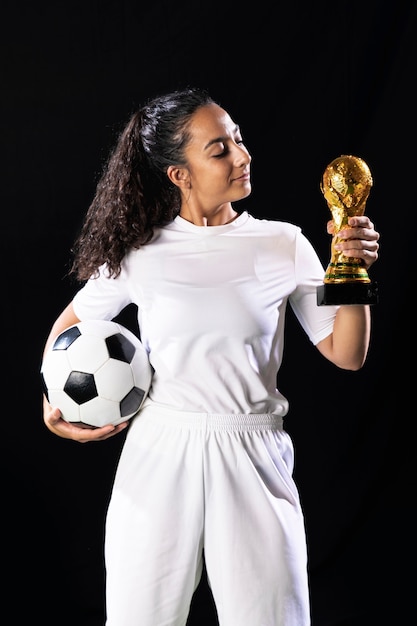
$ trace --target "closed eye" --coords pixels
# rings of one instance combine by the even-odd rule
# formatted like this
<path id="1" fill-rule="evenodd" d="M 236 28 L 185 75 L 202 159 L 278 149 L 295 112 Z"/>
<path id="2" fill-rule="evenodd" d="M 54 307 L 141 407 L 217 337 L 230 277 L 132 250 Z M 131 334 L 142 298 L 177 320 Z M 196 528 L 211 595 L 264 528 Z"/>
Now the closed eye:
<path id="1" fill-rule="evenodd" d="M 229 150 L 226 146 L 223 151 L 221 153 L 213 155 L 212 156 L 217 159 L 221 158 L 225 156 L 229 153 Z"/>
<path id="2" fill-rule="evenodd" d="M 225 144 L 224 147 L 223 151 L 221 153 L 212 155 L 214 159 L 215 158 L 221 158 L 227 155 L 230 151 L 229 147 Z M 235 143 L 240 146 L 244 145 L 243 139 L 239 139 L 235 140 Z"/>

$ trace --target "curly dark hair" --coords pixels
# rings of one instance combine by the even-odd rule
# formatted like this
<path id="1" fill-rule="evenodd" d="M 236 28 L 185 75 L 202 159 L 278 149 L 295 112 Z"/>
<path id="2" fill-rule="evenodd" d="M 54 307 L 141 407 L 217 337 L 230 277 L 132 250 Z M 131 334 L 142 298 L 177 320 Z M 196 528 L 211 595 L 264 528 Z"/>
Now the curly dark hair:
<path id="1" fill-rule="evenodd" d="M 108 159 L 87 212 L 79 234 L 72 249 L 73 259 L 69 273 L 77 278 L 80 282 L 98 274 L 99 268 L 105 264 L 110 277 L 116 277 L 120 274 L 122 260 L 129 249 L 139 247 L 151 241 L 155 227 L 166 225 L 178 215 L 180 208 L 180 191 L 169 179 L 166 172 L 169 165 L 186 165 L 184 151 L 190 139 L 188 130 L 191 117 L 198 108 L 215 102 L 204 89 L 188 87 L 150 100 L 131 116 Z"/>

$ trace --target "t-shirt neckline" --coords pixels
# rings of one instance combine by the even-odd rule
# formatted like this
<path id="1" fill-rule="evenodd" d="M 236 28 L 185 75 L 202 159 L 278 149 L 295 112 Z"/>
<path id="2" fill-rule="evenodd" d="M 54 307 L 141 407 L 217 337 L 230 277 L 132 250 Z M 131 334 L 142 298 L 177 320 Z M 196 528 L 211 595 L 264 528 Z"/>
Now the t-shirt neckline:
<path id="1" fill-rule="evenodd" d="M 232 221 L 226 224 L 215 226 L 202 226 L 194 224 L 185 219 L 179 215 L 175 218 L 173 223 L 181 228 L 181 230 L 187 230 L 191 232 L 208 235 L 213 235 L 226 232 L 234 229 L 245 223 L 249 217 L 247 211 L 243 211 Z"/>

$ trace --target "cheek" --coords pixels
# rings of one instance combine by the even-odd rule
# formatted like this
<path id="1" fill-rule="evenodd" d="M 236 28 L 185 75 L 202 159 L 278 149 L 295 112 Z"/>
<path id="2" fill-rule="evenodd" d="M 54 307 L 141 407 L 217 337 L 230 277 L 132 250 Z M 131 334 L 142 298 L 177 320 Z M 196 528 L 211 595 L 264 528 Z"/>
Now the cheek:
<path id="1" fill-rule="evenodd" d="M 208 193 L 214 193 L 216 188 L 226 185 L 231 174 L 232 169 L 224 164 L 218 164 L 215 166 L 207 167 L 201 167 L 197 169 L 194 169 L 192 179 L 192 186 L 197 189 L 203 190 Z"/>

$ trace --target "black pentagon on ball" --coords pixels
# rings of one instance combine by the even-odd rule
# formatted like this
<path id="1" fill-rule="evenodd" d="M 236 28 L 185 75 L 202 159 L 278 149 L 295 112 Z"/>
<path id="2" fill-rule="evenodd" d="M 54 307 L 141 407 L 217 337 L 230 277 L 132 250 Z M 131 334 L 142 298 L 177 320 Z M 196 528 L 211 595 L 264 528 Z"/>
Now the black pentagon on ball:
<path id="1" fill-rule="evenodd" d="M 123 399 L 120 403 L 120 411 L 121 417 L 126 417 L 139 410 L 145 393 L 144 391 L 136 387 L 134 387 Z"/>
<path id="2" fill-rule="evenodd" d="M 76 371 L 72 371 L 68 377 L 64 387 L 64 390 L 70 398 L 80 405 L 93 399 L 98 396 L 98 394 L 93 374 Z"/>
<path id="3" fill-rule="evenodd" d="M 105 340 L 108 351 L 110 358 L 112 358 L 123 362 L 130 363 L 134 356 L 136 348 L 132 342 L 126 337 L 122 333 L 117 333 L 113 335 L 108 337 Z"/>
<path id="4" fill-rule="evenodd" d="M 65 350 L 82 334 L 77 326 L 74 326 L 64 331 L 58 336 L 53 345 L 53 350 Z"/>

